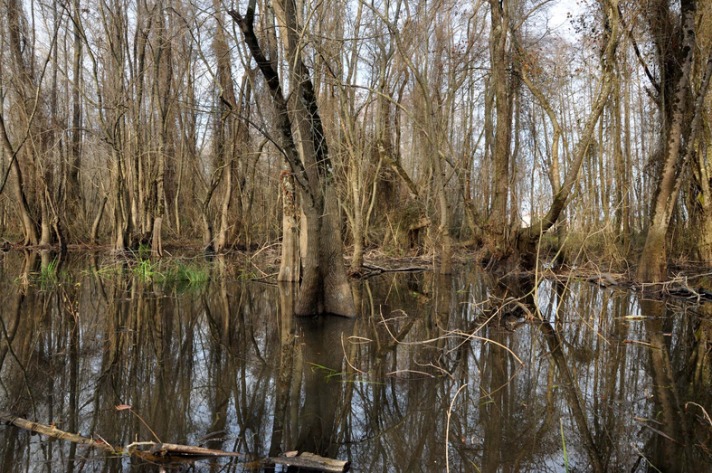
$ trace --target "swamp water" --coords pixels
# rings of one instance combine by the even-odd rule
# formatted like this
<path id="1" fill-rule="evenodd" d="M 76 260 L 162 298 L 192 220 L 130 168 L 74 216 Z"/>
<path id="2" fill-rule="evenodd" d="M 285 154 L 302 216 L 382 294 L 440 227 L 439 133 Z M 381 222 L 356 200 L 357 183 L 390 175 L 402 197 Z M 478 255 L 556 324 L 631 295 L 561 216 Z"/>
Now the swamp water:
<path id="1" fill-rule="evenodd" d="M 237 276 L 220 276 L 224 262 L 198 262 L 211 273 L 209 281 L 159 282 L 160 267 L 148 271 L 107 258 L 75 255 L 57 267 L 50 257 L 8 252 L 0 261 L 0 411 L 122 447 L 136 441 L 158 441 L 201 446 L 245 454 L 239 458 L 224 458 L 157 466 L 134 456 L 109 454 L 67 441 L 52 440 L 6 424 L 0 425 L 0 472 L 262 471 L 260 459 L 296 449 L 351 462 L 351 472 L 712 471 L 712 405 L 710 360 L 712 304 L 648 300 L 624 288 L 604 288 L 573 280 L 567 282 L 510 280 L 499 283 L 476 268 L 445 278 L 426 273 L 390 273 L 355 283 L 354 291 L 363 313 L 357 318 L 295 318 L 288 314 L 292 301 L 289 289 Z"/>

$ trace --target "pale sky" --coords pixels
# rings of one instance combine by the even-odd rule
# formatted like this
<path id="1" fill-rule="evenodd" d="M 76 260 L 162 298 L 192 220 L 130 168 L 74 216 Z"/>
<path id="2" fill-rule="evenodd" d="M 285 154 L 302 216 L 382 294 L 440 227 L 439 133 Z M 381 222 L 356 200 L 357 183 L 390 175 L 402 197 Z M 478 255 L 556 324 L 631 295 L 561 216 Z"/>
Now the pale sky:
<path id="1" fill-rule="evenodd" d="M 551 3 L 549 9 L 550 21 L 549 25 L 553 30 L 558 30 L 562 33 L 567 32 L 570 27 L 570 18 L 566 17 L 568 13 L 575 15 L 582 9 L 579 4 L 579 0 L 556 0 Z"/>

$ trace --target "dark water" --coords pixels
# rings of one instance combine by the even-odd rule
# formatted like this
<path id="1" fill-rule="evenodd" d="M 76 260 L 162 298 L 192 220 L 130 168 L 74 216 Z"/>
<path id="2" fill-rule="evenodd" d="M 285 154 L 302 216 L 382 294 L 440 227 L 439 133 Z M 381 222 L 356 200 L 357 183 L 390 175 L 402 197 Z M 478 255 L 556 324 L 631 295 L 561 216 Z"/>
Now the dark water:
<path id="1" fill-rule="evenodd" d="M 245 457 L 160 467 L 129 456 L 110 455 L 68 442 L 48 439 L 8 425 L 0 425 L 0 472 L 66 471 L 257 471 L 249 461 L 296 449 L 350 461 L 354 472 L 712 471 L 712 422 L 704 416 L 712 411 L 711 353 L 712 306 L 693 302 L 644 300 L 639 294 L 620 288 L 603 289 L 581 281 L 496 280 L 474 268 L 446 278 L 426 273 L 393 274 L 372 278 L 353 287 L 364 313 L 354 321 L 337 318 L 295 319 L 289 315 L 291 300 L 289 288 L 248 280 L 233 271 L 221 276 L 226 262 L 201 263 L 212 272 L 209 284 L 154 283 L 106 257 L 76 256 L 60 265 L 55 278 L 47 276 L 52 258 L 8 253 L 0 262 L 0 410 L 119 446 L 156 439 L 244 453 Z"/>

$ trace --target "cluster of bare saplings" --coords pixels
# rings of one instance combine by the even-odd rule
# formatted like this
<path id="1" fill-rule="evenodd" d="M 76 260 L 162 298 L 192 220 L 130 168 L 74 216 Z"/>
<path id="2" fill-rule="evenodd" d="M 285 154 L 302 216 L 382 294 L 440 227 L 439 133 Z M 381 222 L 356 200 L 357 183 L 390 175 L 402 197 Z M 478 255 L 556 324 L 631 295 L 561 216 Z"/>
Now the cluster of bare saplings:
<path id="1" fill-rule="evenodd" d="M 124 0 L 51 2 L 3 0 L 0 46 L 0 233 L 8 245 L 65 247 L 72 244 L 102 244 L 120 252 L 143 245 L 162 256 L 164 240 L 185 245 L 193 241 L 214 252 L 282 243 L 280 280 L 302 280 L 297 312 L 353 313 L 345 267 L 331 264 L 349 253 L 352 272 L 359 273 L 366 249 L 397 256 L 415 252 L 433 256 L 435 272 L 450 273 L 457 248 L 473 248 L 488 262 L 533 267 L 543 254 L 563 260 L 592 254 L 616 264 L 632 261 L 641 282 L 665 281 L 672 258 L 712 266 L 712 164 L 709 85 L 712 58 L 712 3 L 692 0 L 587 0 L 566 20 L 551 17 L 556 2 L 521 0 L 348 1 L 246 0 Z"/>

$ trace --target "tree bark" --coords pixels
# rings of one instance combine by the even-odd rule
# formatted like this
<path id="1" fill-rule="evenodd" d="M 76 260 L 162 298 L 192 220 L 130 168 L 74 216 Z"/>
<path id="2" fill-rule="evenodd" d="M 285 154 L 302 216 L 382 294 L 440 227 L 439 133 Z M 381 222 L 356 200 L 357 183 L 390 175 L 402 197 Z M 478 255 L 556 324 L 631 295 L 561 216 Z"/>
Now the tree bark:
<path id="1" fill-rule="evenodd" d="M 282 221 L 282 239 L 281 262 L 277 280 L 281 282 L 298 282 L 301 276 L 299 240 L 299 205 L 293 177 L 289 171 L 287 170 L 281 172 Z"/>
<path id="2" fill-rule="evenodd" d="M 509 42 L 509 2 L 490 0 L 490 19 L 491 23 L 490 42 L 491 83 L 494 101 L 489 103 L 494 106 L 496 110 L 486 110 L 485 114 L 495 114 L 496 126 L 494 133 L 494 145 L 492 155 L 493 172 L 492 200 L 486 225 L 489 249 L 495 259 L 504 259 L 510 254 L 508 213 L 510 181 L 511 177 L 510 166 L 510 152 L 512 136 L 512 111 L 510 70 L 512 66 L 511 52 L 508 47 Z"/>
<path id="3" fill-rule="evenodd" d="M 26 195 L 24 189 L 24 181 L 22 172 L 17 159 L 19 150 L 15 150 L 10 140 L 3 116 L 0 113 L 0 130 L 4 153 L 7 157 L 9 161 L 9 170 L 16 184 L 13 189 L 19 212 L 23 228 L 24 238 L 23 245 L 37 245 L 39 241 L 39 236 L 33 220 Z M 6 178 L 0 188 L 0 193 L 5 185 Z"/>
<path id="4" fill-rule="evenodd" d="M 99 228 L 102 220 L 107 201 L 107 196 L 104 196 L 100 205 L 99 210 L 93 222 L 92 226 L 89 240 L 91 244 L 96 244 L 98 237 Z"/>
<path id="5" fill-rule="evenodd" d="M 326 141 L 310 76 L 301 58 L 301 49 L 297 35 L 296 5 L 293 0 L 276 1 L 274 5 L 280 22 L 285 28 L 283 38 L 289 69 L 290 83 L 294 104 L 290 106 L 284 96 L 277 71 L 263 53 L 253 27 L 256 0 L 251 0 L 244 17 L 235 11 L 229 11 L 232 17 L 241 29 L 250 52 L 267 84 L 275 111 L 275 127 L 278 133 L 280 146 L 299 190 L 300 202 L 305 220 L 303 228 L 306 233 L 300 236 L 306 242 L 305 252 L 302 256 L 302 278 L 295 310 L 296 315 L 327 313 L 345 316 L 355 316 L 356 312 L 343 260 L 343 245 L 341 239 L 336 197 L 333 193 L 331 169 Z M 295 130 L 299 137 L 299 148 L 295 139 Z M 293 131 L 292 123 L 296 124 Z"/>
<path id="6" fill-rule="evenodd" d="M 680 188 L 683 168 L 686 160 L 686 154 L 692 149 L 696 133 L 700 125 L 704 100 L 712 71 L 712 55 L 708 61 L 703 84 L 698 92 L 691 123 L 686 123 L 689 118 L 689 109 L 690 77 L 695 51 L 697 47 L 695 37 L 695 24 L 696 2 L 692 0 L 683 0 L 681 8 L 681 33 L 683 37 L 679 78 L 674 89 L 671 117 L 667 131 L 663 164 L 654 202 L 652 220 L 649 225 L 645 243 L 640 259 L 637 274 L 638 279 L 642 282 L 652 283 L 661 282 L 667 279 L 667 236 Z"/>

